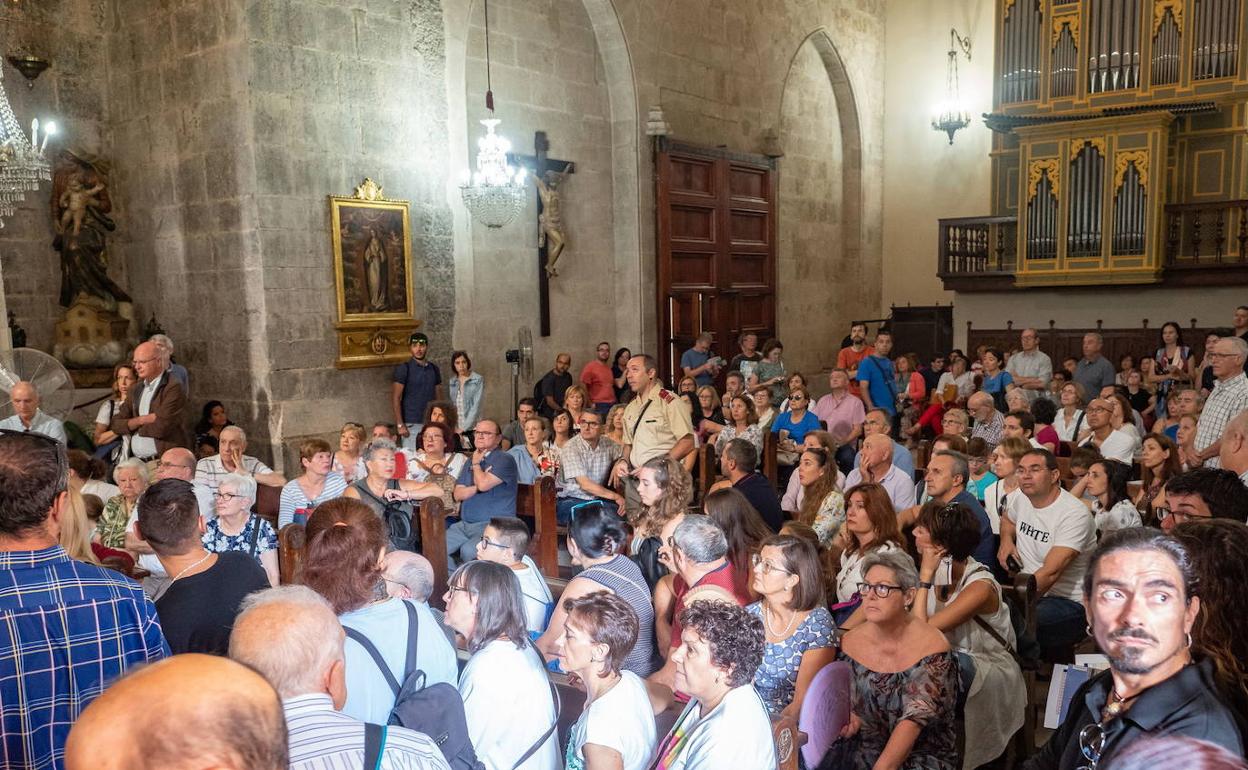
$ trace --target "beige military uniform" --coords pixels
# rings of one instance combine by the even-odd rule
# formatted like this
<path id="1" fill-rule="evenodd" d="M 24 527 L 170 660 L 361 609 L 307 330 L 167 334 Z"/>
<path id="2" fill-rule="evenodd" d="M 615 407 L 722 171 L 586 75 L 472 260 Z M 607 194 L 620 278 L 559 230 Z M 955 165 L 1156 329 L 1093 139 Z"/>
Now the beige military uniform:
<path id="1" fill-rule="evenodd" d="M 686 402 L 670 391 L 657 386 L 652 388 L 647 398 L 635 398 L 626 407 L 623 417 L 623 438 L 625 443 L 631 446 L 631 454 L 628 458 L 634 468 L 639 467 L 652 458 L 667 454 L 680 439 L 693 433 L 690 411 Z"/>

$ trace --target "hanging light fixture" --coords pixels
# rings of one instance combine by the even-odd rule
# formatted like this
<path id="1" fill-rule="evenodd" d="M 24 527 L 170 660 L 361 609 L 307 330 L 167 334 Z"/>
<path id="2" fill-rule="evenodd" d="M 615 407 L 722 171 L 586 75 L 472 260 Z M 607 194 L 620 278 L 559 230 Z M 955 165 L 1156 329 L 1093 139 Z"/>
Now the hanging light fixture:
<path id="1" fill-rule="evenodd" d="M 479 140 L 475 172 L 468 170 L 463 173 L 464 180 L 460 187 L 462 200 L 473 218 L 490 228 L 499 228 L 511 222 L 525 205 L 526 173 L 524 167 L 512 168 L 507 157 L 512 145 L 507 139 L 495 132 L 500 120 L 494 117 L 494 103 L 490 73 L 490 54 L 488 0 L 484 0 L 487 89 L 484 101 L 491 117 L 480 121 L 487 131 Z"/>
<path id="2" fill-rule="evenodd" d="M 960 35 L 951 27 L 950 34 L 950 46 L 947 56 L 946 94 L 945 102 L 936 109 L 931 120 L 932 129 L 947 133 L 951 146 L 956 132 L 970 124 L 971 118 L 961 101 L 958 72 L 958 55 L 960 50 L 970 62 L 971 58 L 971 40 Z"/>
<path id="3" fill-rule="evenodd" d="M 37 118 L 32 121 L 30 140 L 27 139 L 11 107 L 3 86 L 3 69 L 0 67 L 0 227 L 4 227 L 2 218 L 12 216 L 18 203 L 25 199 L 25 193 L 37 189 L 40 181 L 51 180 L 50 165 L 44 153 L 50 136 L 56 132 L 56 125 L 50 121 L 43 124 L 43 135 L 40 143 L 40 122 Z"/>

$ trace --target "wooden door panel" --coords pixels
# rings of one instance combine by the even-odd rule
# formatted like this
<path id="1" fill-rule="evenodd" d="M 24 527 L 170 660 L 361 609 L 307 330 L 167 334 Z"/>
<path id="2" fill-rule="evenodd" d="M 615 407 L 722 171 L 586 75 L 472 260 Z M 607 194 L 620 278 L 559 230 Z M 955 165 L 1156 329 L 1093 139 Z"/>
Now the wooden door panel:
<path id="1" fill-rule="evenodd" d="M 776 160 L 768 158 L 687 145 L 661 139 L 657 159 L 657 265 L 660 338 L 666 347 L 659 356 L 670 382 L 682 352 L 690 347 L 699 332 L 711 333 L 714 351 L 727 358 L 736 353 L 736 340 L 741 331 L 754 331 L 764 338 L 775 334 L 775 238 Z"/>

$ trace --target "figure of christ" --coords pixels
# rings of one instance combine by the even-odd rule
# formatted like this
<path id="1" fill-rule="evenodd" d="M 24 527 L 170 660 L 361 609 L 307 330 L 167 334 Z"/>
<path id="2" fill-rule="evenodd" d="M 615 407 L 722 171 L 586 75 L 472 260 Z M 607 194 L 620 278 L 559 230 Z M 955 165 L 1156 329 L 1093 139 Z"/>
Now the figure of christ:
<path id="1" fill-rule="evenodd" d="M 539 218 L 539 247 L 547 248 L 546 272 L 550 277 L 558 276 L 557 264 L 566 246 L 566 241 L 561 216 L 561 194 L 558 187 L 572 170 L 570 163 L 567 170 L 561 173 L 547 171 L 543 178 L 533 174 L 542 204 L 542 212 Z"/>

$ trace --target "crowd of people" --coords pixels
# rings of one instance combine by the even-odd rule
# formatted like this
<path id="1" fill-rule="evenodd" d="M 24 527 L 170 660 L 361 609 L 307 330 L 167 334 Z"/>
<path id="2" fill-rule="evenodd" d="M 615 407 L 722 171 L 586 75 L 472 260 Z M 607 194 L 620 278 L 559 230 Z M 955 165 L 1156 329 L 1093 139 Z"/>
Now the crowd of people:
<path id="1" fill-rule="evenodd" d="M 894 356 L 892 334 L 855 323 L 819 397 L 803 374 L 785 369 L 782 343 L 745 332 L 727 361 L 704 334 L 683 354 L 669 390 L 653 357 L 602 343 L 576 378 L 564 352 L 507 421 L 483 413 L 485 384 L 465 351 L 453 351 L 447 392 L 423 334 L 411 335 L 411 359 L 393 370 L 393 423 L 344 424 L 336 447 L 320 438 L 300 442 L 298 476 L 290 480 L 247 452 L 247 436 L 219 401 L 206 402 L 193 432 L 187 412 L 189 373 L 174 364 L 168 338 L 144 341 L 114 373 L 113 395 L 102 404 L 90 447 L 65 448 L 69 431 L 42 412 L 33 385 L 14 387 L 16 415 L 0 427 L 0 751 L 5 767 L 452 768 L 484 766 L 490 770 L 776 768 L 786 752 L 772 737 L 775 720 L 805 721 L 843 701 L 849 706 L 836 738 L 811 768 L 999 768 L 1011 756 L 1029 770 L 1132 767 L 1243 767 L 1248 709 L 1248 630 L 1242 590 L 1248 546 L 1248 308 L 1238 309 L 1235 328 L 1210 334 L 1199 366 L 1176 324 L 1165 324 L 1155 354 L 1107 361 L 1099 334 L 1084 337 L 1082 356 L 1054 367 L 1035 330 L 1023 330 L 1016 350 L 949 351 L 923 365 L 912 355 Z M 1065 719 L 1044 745 L 1010 753 L 1033 700 L 1023 674 L 1072 660 L 1076 650 L 1100 651 L 1108 667 L 1073 692 Z M 532 531 L 516 514 L 518 489 L 543 477 L 552 478 L 571 572 L 544 576 L 528 554 Z M 442 500 L 447 517 L 445 594 L 412 521 L 413 507 L 429 497 Z M 293 585 L 280 582 L 278 532 L 301 527 L 306 548 Z M 584 708 L 561 723 L 561 686 L 584 691 Z M 713 485 L 697 489 L 690 471 L 711 457 Z M 1034 610 L 1013 587 L 1019 573 L 1034 580 Z M 272 520 L 256 511 L 263 493 L 279 500 Z M 774 478 L 761 469 L 767 451 L 778 460 Z"/>

